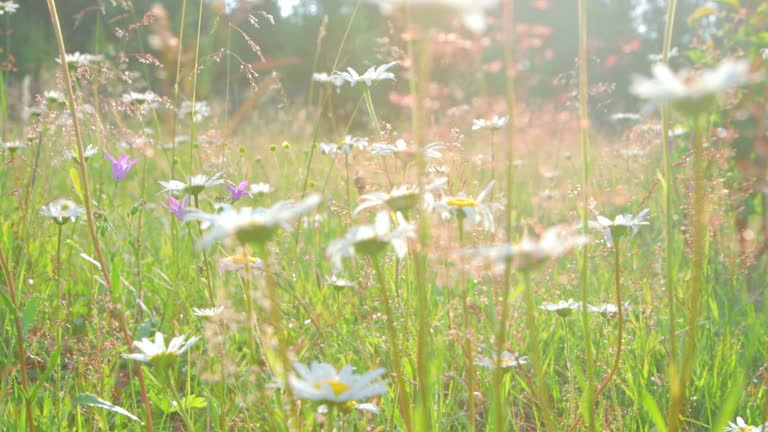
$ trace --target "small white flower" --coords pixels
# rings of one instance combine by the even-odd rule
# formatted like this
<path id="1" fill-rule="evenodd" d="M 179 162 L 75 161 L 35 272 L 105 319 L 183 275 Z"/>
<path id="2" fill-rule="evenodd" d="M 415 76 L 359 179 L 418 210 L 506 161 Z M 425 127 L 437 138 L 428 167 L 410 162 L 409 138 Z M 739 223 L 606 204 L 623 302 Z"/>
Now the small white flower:
<path id="1" fill-rule="evenodd" d="M 496 357 L 496 353 L 493 353 L 491 357 L 483 357 L 476 361 L 475 360 L 475 365 L 486 367 L 490 370 L 493 370 L 499 367 L 503 369 L 512 368 L 516 368 L 527 363 L 527 356 L 520 357 L 518 353 L 512 354 L 507 351 L 502 352 L 500 362 Z"/>
<path id="2" fill-rule="evenodd" d="M 362 75 L 358 74 L 355 70 L 350 67 L 348 67 L 346 72 L 336 72 L 332 75 L 331 79 L 342 79 L 349 83 L 353 87 L 362 82 L 363 83 L 370 87 L 375 83 L 385 80 L 395 80 L 395 75 L 387 70 L 391 67 L 398 64 L 398 62 L 393 62 L 377 66 L 372 66 Z"/>
<path id="3" fill-rule="evenodd" d="M 159 332 L 155 333 L 154 341 L 143 337 L 141 341 L 134 341 L 133 346 L 140 352 L 129 354 L 122 354 L 122 358 L 134 360 L 156 366 L 165 366 L 175 361 L 179 356 L 185 352 L 195 343 L 201 338 L 196 336 L 186 340 L 186 335 L 178 336 L 172 339 L 168 346 L 165 345 L 164 336 Z"/>
<path id="4" fill-rule="evenodd" d="M 89 144 L 84 153 L 84 157 L 86 161 L 97 155 L 99 153 L 98 148 L 94 147 L 93 145 Z M 67 150 L 64 156 L 65 159 L 69 159 L 78 162 L 78 157 L 77 150 L 76 149 L 72 150 Z"/>
<path id="5" fill-rule="evenodd" d="M 610 118 L 613 122 L 632 121 L 637 121 L 641 119 L 640 115 L 636 113 L 615 113 L 610 116 Z"/>
<path id="6" fill-rule="evenodd" d="M 415 235 L 415 230 L 414 226 L 405 221 L 401 213 L 396 213 L 397 227 L 393 229 L 390 214 L 386 212 L 380 212 L 376 216 L 374 225 L 363 225 L 351 227 L 343 238 L 332 240 L 327 247 L 327 255 L 337 270 L 343 267 L 342 262 L 343 258 L 352 258 L 357 254 L 373 256 L 382 252 L 391 244 L 397 256 L 401 258 L 407 254 L 408 245 L 407 240 Z"/>
<path id="7" fill-rule="evenodd" d="M 402 139 L 397 139 L 394 144 L 383 143 L 376 143 L 371 146 L 370 150 L 373 155 L 378 156 L 386 156 L 399 155 L 405 153 L 411 155 L 416 154 L 416 149 L 409 147 L 406 141 Z M 423 149 L 425 158 L 437 159 L 442 157 L 441 150 L 445 150 L 445 145 L 440 142 L 427 144 Z"/>
<path id="8" fill-rule="evenodd" d="M 495 115 L 492 119 L 488 120 L 482 119 L 474 119 L 473 121 L 472 130 L 478 130 L 487 128 L 493 130 L 498 130 L 502 128 L 507 124 L 509 120 L 509 116 L 501 116 Z"/>
<path id="9" fill-rule="evenodd" d="M 66 104 L 67 100 L 66 96 L 63 92 L 55 90 L 47 90 L 43 92 L 43 97 L 47 103 L 52 104 Z"/>
<path id="10" fill-rule="evenodd" d="M 639 226 L 649 224 L 644 219 L 650 209 L 645 209 L 636 216 L 629 214 L 619 214 L 613 221 L 602 216 L 597 217 L 598 221 L 589 221 L 589 226 L 598 229 L 603 230 L 606 243 L 613 248 L 615 239 L 619 239 L 631 230 L 630 238 L 635 235 L 639 230 Z"/>
<path id="11" fill-rule="evenodd" d="M 12 154 L 27 147 L 25 144 L 20 141 L 16 140 L 16 141 L 3 142 L 0 146 L 2 149 Z"/>
<path id="12" fill-rule="evenodd" d="M 495 230 L 495 226 L 491 207 L 493 203 L 487 205 L 483 203 L 486 197 L 490 192 L 495 182 L 491 181 L 481 193 L 474 199 L 461 194 L 457 196 L 449 196 L 443 197 L 439 202 L 434 202 L 430 194 L 426 195 L 427 208 L 434 208 L 441 216 L 443 220 L 449 220 L 453 218 L 459 219 L 470 225 L 480 225 L 482 229 L 491 232 Z"/>
<path id="13" fill-rule="evenodd" d="M 70 221 L 74 223 L 78 217 L 85 214 L 85 209 L 69 199 L 60 198 L 42 207 L 39 215 L 53 219 L 57 224 L 62 225 Z"/>
<path id="14" fill-rule="evenodd" d="M 85 66 L 98 62 L 103 61 L 104 57 L 101 55 L 96 55 L 85 53 L 76 52 L 74 53 L 69 53 L 65 54 L 65 61 L 67 65 L 74 66 Z M 61 64 L 61 60 L 59 56 L 56 60 L 57 63 Z"/>
<path id="15" fill-rule="evenodd" d="M 190 101 L 183 101 L 178 111 L 178 119 L 184 119 L 191 115 L 194 111 L 193 123 L 199 123 L 210 115 L 210 108 L 209 104 L 205 101 L 196 101 L 194 104 Z"/>
<path id="16" fill-rule="evenodd" d="M 293 365 L 298 375 L 291 373 L 288 378 L 289 385 L 296 398 L 313 401 L 340 404 L 369 398 L 388 392 L 386 380 L 377 380 L 387 372 L 382 368 L 373 370 L 361 375 L 355 374 L 353 366 L 346 366 L 338 371 L 330 364 L 313 362 L 309 367 L 298 362 Z"/>
<path id="17" fill-rule="evenodd" d="M 224 306 L 217 306 L 219 307 L 197 309 L 199 308 L 193 308 L 193 315 L 201 318 L 208 319 L 212 318 L 220 314 L 224 310 Z"/>
<path id="18" fill-rule="evenodd" d="M 464 251 L 460 253 L 473 256 L 477 260 L 489 260 L 494 264 L 493 269 L 496 273 L 502 273 L 507 265 L 519 270 L 532 270 L 547 261 L 559 258 L 575 248 L 585 245 L 589 240 L 586 236 L 574 235 L 574 228 L 560 225 L 546 229 L 537 240 L 526 235 L 516 244 L 503 243 L 499 245 L 489 246 Z"/>
<path id="19" fill-rule="evenodd" d="M 250 194 L 255 196 L 271 194 L 275 189 L 269 184 L 262 182 L 249 185 L 249 190 Z"/>
<path id="20" fill-rule="evenodd" d="M 199 195 L 204 189 L 224 183 L 224 179 L 220 179 L 223 173 L 219 172 L 210 177 L 204 174 L 200 174 L 188 177 L 187 183 L 175 180 L 165 181 L 157 181 L 165 188 L 158 193 L 168 192 L 173 193 L 188 193 L 194 196 Z"/>
<path id="21" fill-rule="evenodd" d="M 761 75 L 750 72 L 750 65 L 747 60 L 739 59 L 726 59 L 718 65 L 717 69 L 709 69 L 696 72 L 689 70 L 684 70 L 676 74 L 665 64 L 661 63 L 655 64 L 652 70 L 653 78 L 640 76 L 635 77 L 629 91 L 639 98 L 649 100 L 643 111 L 648 112 L 660 105 L 667 102 L 673 103 L 679 110 L 686 113 L 699 112 L 708 108 L 714 101 L 714 97 L 719 93 L 747 84 L 754 83 L 762 79 Z"/>
<path id="22" fill-rule="evenodd" d="M 218 266 L 220 270 L 245 273 L 246 271 L 246 265 L 248 266 L 247 271 L 252 272 L 260 272 L 264 270 L 264 262 L 259 258 L 247 255 L 241 253 L 225 257 L 219 259 Z"/>
<path id="23" fill-rule="evenodd" d="M 342 289 L 355 287 L 355 283 L 335 274 L 329 277 L 325 275 L 325 284 L 332 287 L 340 290 Z"/>
<path id="24" fill-rule="evenodd" d="M 404 185 L 393 188 L 390 193 L 376 192 L 361 195 L 359 198 L 360 204 L 353 210 L 353 216 L 366 209 L 383 205 L 387 205 L 389 209 L 396 212 L 409 210 L 418 204 L 422 197 L 418 187 L 409 185 Z M 425 186 L 425 190 L 429 191 L 441 188 L 446 184 L 448 178 L 439 178 L 434 182 Z"/>
<path id="25" fill-rule="evenodd" d="M 737 417 L 736 423 L 729 422 L 729 426 L 724 429 L 724 432 L 746 432 L 744 431 L 753 432 L 763 432 L 766 425 L 756 426 L 747 425 L 743 418 Z"/>
<path id="26" fill-rule="evenodd" d="M 545 302 L 538 307 L 547 311 L 554 312 L 561 317 L 567 317 L 574 311 L 582 309 L 582 302 L 577 302 L 572 299 L 568 299 L 567 301 L 562 300 L 556 303 Z"/>
<path id="27" fill-rule="evenodd" d="M 347 82 L 345 78 L 337 73 L 329 75 L 330 74 L 323 72 L 325 73 L 313 73 L 312 77 L 312 81 L 313 81 L 325 84 L 331 84 L 337 88 L 343 87 Z"/>
<path id="28" fill-rule="evenodd" d="M 12 14 L 18 9 L 19 5 L 13 1 L 11 0 L 7 0 L 9 1 L 4 1 L 0 2 L 0 15 L 4 15 L 6 13 L 10 15 L 11 14 Z"/>
<path id="29" fill-rule="evenodd" d="M 598 313 L 602 315 L 607 319 L 613 319 L 618 313 L 618 308 L 616 304 L 610 303 L 604 303 L 597 305 L 587 305 L 588 312 Z M 630 302 L 622 302 L 622 310 L 625 311 L 630 309 Z"/>
<path id="30" fill-rule="evenodd" d="M 230 240 L 235 239 L 242 244 L 247 244 L 251 243 L 262 244 L 270 240 L 280 228 L 289 229 L 288 223 L 314 210 L 321 202 L 320 194 L 311 194 L 299 202 L 291 201 L 281 201 L 268 208 L 258 208 L 244 207 L 239 209 L 228 208 L 217 214 L 209 214 L 201 212 L 191 213 L 188 218 L 205 221 L 213 226 L 203 236 L 199 242 L 199 247 L 208 247 L 218 240 Z"/>
<path id="31" fill-rule="evenodd" d="M 148 112 L 160 107 L 161 101 L 160 97 L 155 93 L 150 90 L 144 92 L 137 92 L 131 91 L 122 95 L 121 96 L 121 101 L 126 104 L 134 104 L 139 106 L 143 112 Z"/>

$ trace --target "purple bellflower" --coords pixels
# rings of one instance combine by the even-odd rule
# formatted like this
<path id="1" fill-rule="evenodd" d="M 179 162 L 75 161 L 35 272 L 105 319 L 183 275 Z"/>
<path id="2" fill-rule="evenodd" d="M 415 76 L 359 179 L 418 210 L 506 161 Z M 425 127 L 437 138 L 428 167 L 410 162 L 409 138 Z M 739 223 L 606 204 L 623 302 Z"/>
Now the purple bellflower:
<path id="1" fill-rule="evenodd" d="M 137 163 L 139 159 L 130 160 L 130 157 L 124 154 L 120 156 L 120 158 L 116 160 L 108 151 L 104 151 L 104 154 L 110 162 L 112 166 L 113 173 L 113 177 L 116 181 L 120 181 L 124 179 L 130 169 Z"/>
<path id="2" fill-rule="evenodd" d="M 251 193 L 248 191 L 249 181 L 245 180 L 236 185 L 231 182 L 227 182 L 230 184 L 224 188 L 231 192 L 231 199 L 233 203 L 239 200 L 243 195 L 247 195 L 253 197 Z"/>
<path id="3" fill-rule="evenodd" d="M 165 208 L 173 213 L 182 223 L 185 219 L 187 214 L 187 207 L 189 200 L 189 195 L 186 195 L 180 200 L 175 199 L 174 197 L 169 195 L 168 198 L 169 204 L 161 203 Z"/>

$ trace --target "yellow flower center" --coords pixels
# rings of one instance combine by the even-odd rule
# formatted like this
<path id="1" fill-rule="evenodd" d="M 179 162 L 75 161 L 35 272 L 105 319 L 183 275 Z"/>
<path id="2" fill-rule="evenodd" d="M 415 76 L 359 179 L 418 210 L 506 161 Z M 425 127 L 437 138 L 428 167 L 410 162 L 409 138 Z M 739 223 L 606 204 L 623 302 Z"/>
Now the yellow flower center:
<path id="1" fill-rule="evenodd" d="M 446 204 L 451 207 L 461 208 L 470 207 L 476 207 L 478 204 L 474 199 L 466 197 L 454 197 L 447 200 Z"/>
<path id="2" fill-rule="evenodd" d="M 233 255 L 225 259 L 229 264 L 240 265 L 244 265 L 247 263 L 252 264 L 256 264 L 257 261 L 255 257 L 249 256 L 242 254 L 236 254 L 238 255 Z"/>
<path id="3" fill-rule="evenodd" d="M 336 396 L 338 396 L 347 391 L 352 387 L 338 380 L 334 379 L 330 379 L 323 382 L 317 383 L 314 385 L 318 390 L 321 389 L 323 384 L 327 384 L 333 391 Z"/>

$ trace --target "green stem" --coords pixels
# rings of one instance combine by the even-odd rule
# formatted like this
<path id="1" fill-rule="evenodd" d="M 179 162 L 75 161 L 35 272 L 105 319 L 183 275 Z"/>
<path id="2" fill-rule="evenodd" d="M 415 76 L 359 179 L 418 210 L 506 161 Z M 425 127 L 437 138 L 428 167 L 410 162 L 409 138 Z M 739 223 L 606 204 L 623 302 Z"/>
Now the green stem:
<path id="1" fill-rule="evenodd" d="M 213 286 L 212 277 L 210 269 L 210 261 L 208 257 L 206 249 L 202 249 L 203 261 L 205 275 L 206 281 L 206 290 L 208 297 L 211 302 L 215 302 L 215 298 L 213 294 Z M 193 195 L 195 208 L 200 209 L 199 202 L 199 194 Z M 198 223 L 199 234 L 202 236 L 202 229 Z"/>
<path id="2" fill-rule="evenodd" d="M 463 293 L 462 311 L 464 318 L 464 344 L 465 358 L 467 362 L 468 372 L 467 382 L 468 390 L 468 407 L 469 429 L 475 431 L 476 412 L 475 399 L 474 393 L 475 389 L 474 380 L 475 373 L 474 364 L 474 350 L 472 342 L 471 327 L 470 316 L 471 318 L 470 305 L 470 293 L 464 268 L 463 254 L 459 264 L 460 268 L 459 292 Z M 464 217 L 457 216 L 457 222 L 459 241 L 459 250 L 463 249 L 465 232 L 464 227 Z"/>
<path id="3" fill-rule="evenodd" d="M 623 310 L 620 274 L 620 239 L 616 238 L 614 242 L 614 261 L 615 283 L 617 307 L 618 315 L 617 344 L 615 357 L 613 366 L 609 373 L 599 387 L 593 397 L 596 402 L 601 394 L 615 375 L 619 366 L 621 358 L 623 342 Z"/>
<path id="4" fill-rule="evenodd" d="M 528 271 L 522 271 L 523 281 L 523 293 L 525 308 L 526 330 L 529 335 L 529 354 L 532 360 L 532 364 L 534 377 L 536 398 L 541 410 L 541 417 L 544 423 L 546 431 L 555 431 L 560 429 L 555 427 L 555 421 L 553 414 L 552 407 L 546 385 L 544 370 L 544 365 L 541 357 L 538 331 L 536 327 L 536 312 L 537 308 L 533 296 L 533 291 L 530 280 L 530 275 Z"/>
<path id="5" fill-rule="evenodd" d="M 199 61 L 200 40 L 204 2 L 204 0 L 200 0 L 199 5 L 197 29 L 194 60 L 194 68 L 192 76 L 192 105 L 190 131 L 189 167 L 189 172 L 193 172 L 193 157 L 192 153 L 195 146 L 196 134 L 196 124 L 195 120 L 197 97 L 197 85 Z"/>
<path id="6" fill-rule="evenodd" d="M 391 304 L 389 296 L 389 288 L 384 276 L 379 257 L 373 256 L 372 261 L 380 292 L 385 311 L 390 348 L 396 381 L 395 390 L 397 397 L 398 406 L 400 410 L 403 422 L 407 431 L 412 431 L 410 404 L 407 399 L 406 384 L 404 377 L 404 372 L 401 361 L 400 345 L 394 323 L 395 317 Z"/>
<path id="7" fill-rule="evenodd" d="M 181 16 L 180 21 L 179 41 L 174 88 L 174 105 L 178 110 L 179 106 L 179 95 L 181 72 L 181 68 L 183 49 L 186 10 L 187 0 L 182 0 Z M 174 176 L 176 161 L 176 141 L 177 131 L 178 115 L 173 115 L 172 119 L 171 144 L 171 178 L 175 177 Z"/>

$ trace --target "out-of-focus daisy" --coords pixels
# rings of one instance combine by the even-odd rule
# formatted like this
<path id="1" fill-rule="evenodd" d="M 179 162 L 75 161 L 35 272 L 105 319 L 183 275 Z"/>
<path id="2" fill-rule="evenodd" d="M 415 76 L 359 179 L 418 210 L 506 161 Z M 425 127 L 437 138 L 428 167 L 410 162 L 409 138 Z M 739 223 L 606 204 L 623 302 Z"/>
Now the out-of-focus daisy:
<path id="1" fill-rule="evenodd" d="M 724 432 L 744 432 L 746 431 L 751 432 L 763 432 L 766 425 L 754 426 L 748 425 L 743 418 L 737 416 L 736 423 L 729 422 L 729 426 L 724 429 Z"/>
<path id="2" fill-rule="evenodd" d="M 309 367 L 298 362 L 294 364 L 294 368 L 298 375 L 291 373 L 288 378 L 289 385 L 296 398 L 301 399 L 336 404 L 341 404 L 351 401 L 364 400 L 388 392 L 387 381 L 378 379 L 387 372 L 382 368 L 372 370 L 361 375 L 355 374 L 353 366 L 346 366 L 338 371 L 330 364 L 313 362 Z"/>
<path id="3" fill-rule="evenodd" d="M 355 287 L 355 283 L 340 276 L 334 274 L 331 276 L 325 276 L 325 284 L 334 288 L 338 290 L 341 290 Z"/>
<path id="4" fill-rule="evenodd" d="M 501 355 L 501 360 L 497 359 L 496 353 L 493 353 L 491 357 L 481 357 L 479 360 L 475 361 L 475 365 L 486 367 L 490 370 L 494 370 L 499 367 L 503 369 L 516 368 L 527 363 L 527 356 L 520 357 L 518 353 L 512 354 L 505 350 Z"/>
<path id="5" fill-rule="evenodd" d="M 507 124 L 509 120 L 509 116 L 500 116 L 496 115 L 489 120 L 483 119 L 474 119 L 473 121 L 472 130 L 489 129 L 493 131 L 498 130 L 502 128 Z"/>
<path id="6" fill-rule="evenodd" d="M 200 309 L 198 308 L 193 308 L 193 315 L 205 319 L 210 319 L 215 317 L 220 314 L 224 310 L 224 306 L 217 306 L 219 307 L 205 308 Z"/>
<path id="7" fill-rule="evenodd" d="M 324 218 L 322 214 L 315 214 L 315 215 L 303 218 L 302 221 L 304 227 L 306 228 L 315 229 L 320 227 Z"/>
<path id="8" fill-rule="evenodd" d="M 178 220 L 184 222 L 186 217 L 188 213 L 187 208 L 189 200 L 189 195 L 185 195 L 181 200 L 178 200 L 172 196 L 168 196 L 168 204 L 162 203 L 161 204 L 174 215 L 175 215 Z"/>
<path id="9" fill-rule="evenodd" d="M 62 92 L 57 90 L 47 90 L 43 92 L 43 97 L 46 102 L 51 105 L 61 104 L 62 105 L 67 103 L 67 99 L 66 95 Z"/>
<path id="10" fill-rule="evenodd" d="M 390 193 L 376 192 L 365 194 L 359 197 L 360 204 L 353 210 L 353 216 L 366 209 L 383 205 L 387 205 L 391 211 L 406 211 L 417 205 L 422 198 L 421 194 L 418 187 L 409 185 L 396 186 Z M 434 182 L 425 186 L 425 190 L 429 191 L 443 187 L 447 181 L 447 178 L 440 178 Z"/>
<path id="11" fill-rule="evenodd" d="M 648 112 L 660 105 L 668 102 L 682 112 L 688 114 L 697 113 L 708 109 L 714 104 L 716 95 L 736 87 L 757 82 L 762 79 L 762 75 L 750 72 L 750 62 L 743 59 L 732 59 L 728 58 L 721 62 L 716 69 L 709 69 L 698 71 L 684 70 L 676 74 L 664 63 L 656 63 L 652 69 L 653 78 L 641 76 L 635 77 L 629 91 L 636 96 L 648 101 L 643 111 Z"/>
<path id="12" fill-rule="evenodd" d="M 618 312 L 618 308 L 616 304 L 610 303 L 604 303 L 597 305 L 586 305 L 589 312 L 597 313 L 601 314 L 604 318 L 608 319 L 612 319 L 617 316 Z M 630 310 L 630 302 L 622 302 L 622 310 Z"/>
<path id="13" fill-rule="evenodd" d="M 86 162 L 98 154 L 98 149 L 91 144 L 89 144 L 84 153 L 84 157 Z M 69 159 L 75 162 L 78 162 L 78 158 L 77 149 L 71 149 L 66 151 L 65 156 L 64 154 L 65 159 Z"/>
<path id="14" fill-rule="evenodd" d="M 362 75 L 358 74 L 355 70 L 350 67 L 348 67 L 346 72 L 335 72 L 332 76 L 339 80 L 339 77 L 347 82 L 353 87 L 362 82 L 363 83 L 370 87 L 375 83 L 385 80 L 395 80 L 395 75 L 391 72 L 388 71 L 388 69 L 399 63 L 397 61 L 377 66 L 372 66 Z"/>
<path id="15" fill-rule="evenodd" d="M 312 194 L 300 201 L 281 201 L 268 208 L 258 208 L 244 207 L 239 209 L 229 208 L 217 214 L 210 214 L 199 212 L 190 214 L 190 218 L 202 220 L 212 225 L 199 241 L 200 247 L 207 247 L 217 240 L 236 240 L 242 244 L 262 244 L 270 240 L 280 228 L 290 229 L 288 223 L 293 221 L 315 209 L 321 202 L 320 194 Z"/>
<path id="16" fill-rule="evenodd" d="M 249 185 L 249 192 L 251 196 L 266 195 L 274 192 L 274 188 L 269 184 L 262 182 L 257 183 Z"/>
<path id="17" fill-rule="evenodd" d="M 3 142 L 1 146 L 0 144 L 0 148 L 1 148 L 11 154 L 13 154 L 17 152 L 26 148 L 26 145 L 20 141 L 16 140 L 17 141 L 13 141 Z"/>
<path id="18" fill-rule="evenodd" d="M 354 401 L 350 401 L 339 407 L 344 411 L 349 409 L 353 409 L 361 412 L 365 412 L 378 415 L 380 411 L 378 406 L 372 403 L 358 403 Z M 318 414 L 328 414 L 328 406 L 324 404 L 319 406 L 317 410 Z"/>
<path id="19" fill-rule="evenodd" d="M 194 104 L 190 101 L 184 101 L 179 108 L 178 113 L 178 119 L 185 119 L 195 114 L 192 119 L 194 123 L 200 123 L 206 118 L 210 116 L 210 105 L 205 101 L 196 101 Z"/>
<path id="20" fill-rule="evenodd" d="M 612 247 L 614 246 L 614 239 L 619 239 L 631 231 L 631 236 L 633 236 L 639 231 L 639 226 L 649 224 L 644 219 L 650 209 L 645 209 L 636 216 L 629 214 L 619 214 L 613 221 L 602 216 L 597 216 L 597 221 L 589 221 L 590 227 L 602 230 L 607 244 Z"/>
<path id="21" fill-rule="evenodd" d="M 526 235 L 516 244 L 505 243 L 498 245 L 482 247 L 461 252 L 472 256 L 477 260 L 490 260 L 493 264 L 494 271 L 501 274 L 508 264 L 516 269 L 525 271 L 534 269 L 547 261 L 557 259 L 575 248 L 588 244 L 588 237 L 574 234 L 574 228 L 561 225 L 549 228 L 543 232 L 537 240 Z"/>
<path id="22" fill-rule="evenodd" d="M 173 193 L 182 192 L 188 193 L 193 196 L 198 196 L 204 189 L 224 183 L 224 179 L 220 177 L 224 174 L 219 172 L 210 177 L 204 174 L 200 174 L 188 177 L 187 183 L 175 180 L 157 182 L 165 188 L 158 193 L 169 192 Z"/>
<path id="23" fill-rule="evenodd" d="M 60 198 L 42 207 L 39 215 L 50 218 L 59 225 L 62 225 L 70 221 L 74 223 L 78 217 L 83 215 L 85 213 L 85 209 L 69 199 Z"/>
<path id="24" fill-rule="evenodd" d="M 415 235 L 415 228 L 404 219 L 401 213 L 396 213 L 397 226 L 393 227 L 390 214 L 386 212 L 380 212 L 376 216 L 374 225 L 366 225 L 352 226 L 343 238 L 332 240 L 327 247 L 327 255 L 337 269 L 343 268 L 342 259 L 353 257 L 357 254 L 372 256 L 378 255 L 391 245 L 398 257 L 404 257 L 407 253 L 407 240 Z"/>
<path id="25" fill-rule="evenodd" d="M 154 341 L 143 337 L 141 341 L 134 341 L 133 345 L 139 352 L 128 354 L 122 354 L 122 358 L 126 359 L 135 360 L 144 363 L 148 363 L 150 366 L 162 368 L 173 366 L 177 360 L 179 356 L 185 352 L 201 338 L 196 336 L 187 340 L 186 335 L 178 336 L 172 339 L 168 346 L 165 345 L 164 336 L 159 332 L 155 332 Z"/>
<path id="26" fill-rule="evenodd" d="M 237 184 L 232 183 L 231 181 L 226 181 L 230 184 L 225 187 L 226 190 L 230 191 L 230 198 L 233 203 L 239 200 L 242 196 L 247 195 L 253 197 L 252 193 L 248 191 L 249 181 L 245 180 Z"/>
<path id="27" fill-rule="evenodd" d="M 112 166 L 113 173 L 113 177 L 116 181 L 120 181 L 124 179 L 128 172 L 139 160 L 138 158 L 131 160 L 129 156 L 122 154 L 119 159 L 115 159 L 109 152 L 105 150 L 104 153 L 105 157 L 109 160 Z"/>
<path id="28" fill-rule="evenodd" d="M 442 220 L 459 219 L 470 225 L 480 225 L 482 229 L 493 232 L 495 228 L 491 204 L 487 205 L 483 202 L 490 192 L 495 182 L 491 181 L 481 193 L 475 198 L 468 197 L 462 194 L 455 196 L 448 196 L 444 197 L 438 202 L 432 203 L 431 193 L 426 195 L 428 208 L 433 208 L 441 214 Z"/>
<path id="29" fill-rule="evenodd" d="M 246 273 L 246 264 L 248 267 L 248 272 L 260 272 L 264 270 L 264 262 L 259 258 L 244 254 L 245 253 L 241 253 L 225 257 L 219 259 L 218 264 L 220 270 Z"/>
<path id="30" fill-rule="evenodd" d="M 348 154 L 354 149 L 363 150 L 369 145 L 368 138 L 364 137 L 358 137 L 350 135 L 346 135 L 344 139 L 341 143 L 320 143 L 318 146 L 321 153 L 332 156 L 339 153 Z"/>
<path id="31" fill-rule="evenodd" d="M 547 311 L 554 312 L 559 316 L 564 318 L 568 316 L 574 311 L 580 310 L 582 307 L 582 302 L 577 302 L 572 299 L 568 299 L 567 301 L 563 300 L 556 303 L 546 302 L 540 305 L 539 308 Z"/>
<path id="32" fill-rule="evenodd" d="M 324 72 L 322 73 L 313 73 L 312 77 L 312 81 L 324 84 L 330 84 L 336 87 L 337 89 L 344 86 L 348 81 L 342 76 L 338 74 L 329 74 Z"/>
<path id="33" fill-rule="evenodd" d="M 18 4 L 11 0 L 6 0 L 8 1 L 0 1 L 0 15 L 9 14 L 9 15 L 15 13 L 19 6 Z"/>
<path id="34" fill-rule="evenodd" d="M 416 154 L 416 149 L 411 147 L 404 139 L 397 139 L 394 144 L 384 143 L 384 142 L 372 144 L 370 148 L 371 153 L 376 156 L 390 156 L 394 155 L 399 157 L 403 162 L 407 162 L 413 159 Z M 441 142 L 427 144 L 423 149 L 425 158 L 430 159 L 438 159 L 442 157 L 441 150 L 445 150 L 445 145 Z"/>
<path id="35" fill-rule="evenodd" d="M 370 0 L 379 6 L 383 14 L 388 15 L 397 9 L 402 7 L 419 8 L 424 10 L 421 14 L 430 18 L 434 13 L 438 13 L 431 8 L 443 8 L 455 11 L 461 18 L 465 26 L 474 33 L 482 33 L 487 28 L 487 22 L 484 12 L 494 8 L 499 4 L 499 0 L 477 0 L 473 1 L 463 0 Z"/>
<path id="36" fill-rule="evenodd" d="M 148 112 L 159 107 L 161 102 L 160 98 L 157 94 L 150 90 L 143 92 L 137 92 L 131 91 L 120 96 L 121 101 L 126 104 L 134 104 L 140 107 L 144 112 Z"/>
<path id="37" fill-rule="evenodd" d="M 74 53 L 69 53 L 65 54 L 65 61 L 67 65 L 76 67 L 81 66 L 86 66 L 98 62 L 103 61 L 104 57 L 101 55 L 96 55 L 85 53 L 76 52 Z M 61 60 L 59 56 L 55 59 L 57 63 L 61 64 Z"/>

